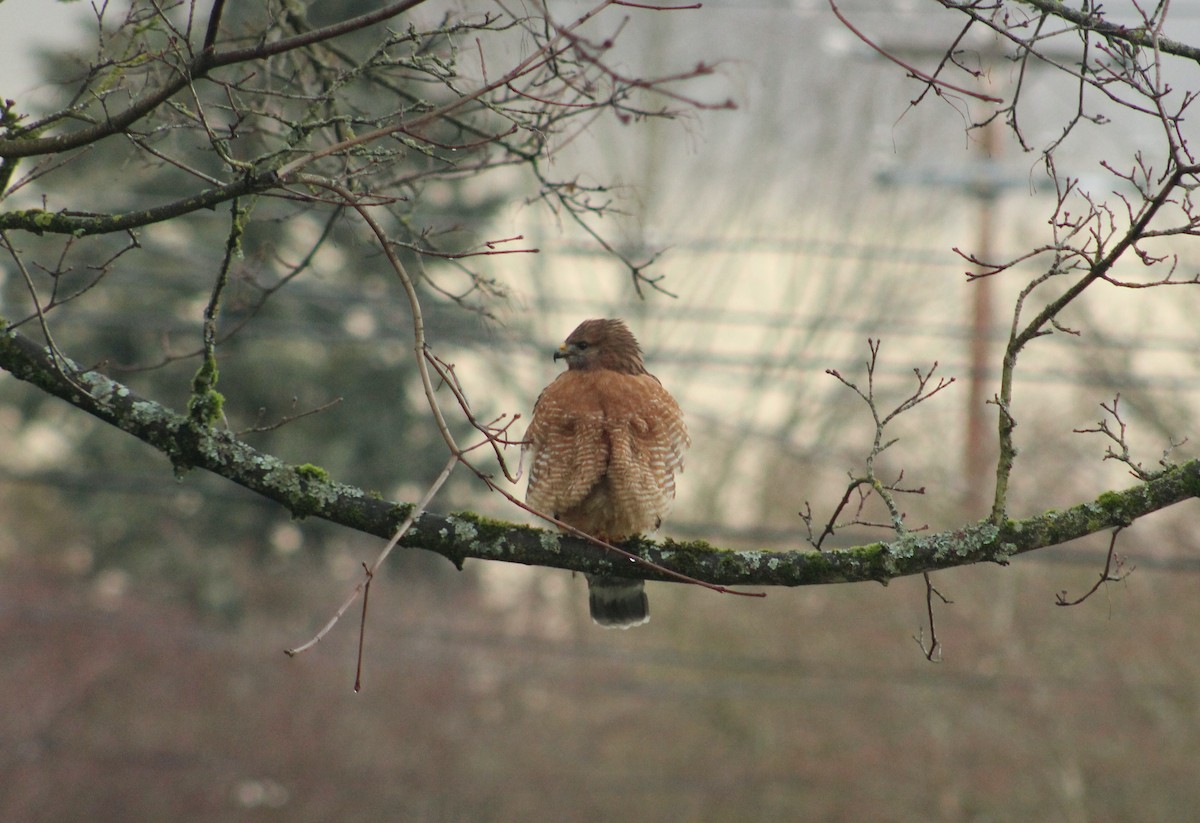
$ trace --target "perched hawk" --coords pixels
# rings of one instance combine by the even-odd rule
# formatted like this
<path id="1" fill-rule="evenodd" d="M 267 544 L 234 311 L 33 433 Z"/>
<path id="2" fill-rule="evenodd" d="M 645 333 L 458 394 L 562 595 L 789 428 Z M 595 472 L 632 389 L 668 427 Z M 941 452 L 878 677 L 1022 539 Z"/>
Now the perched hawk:
<path id="1" fill-rule="evenodd" d="M 567 360 L 568 370 L 551 382 L 538 396 L 525 439 L 532 458 L 526 501 L 531 507 L 604 541 L 614 543 L 658 528 L 675 494 L 675 473 L 682 470 L 683 454 L 690 442 L 679 406 L 655 377 L 646 371 L 638 342 L 621 319 L 594 319 L 579 324 L 553 356 Z M 626 628 L 647 622 L 649 615 L 643 580 L 588 574 L 590 613 L 601 626 Z"/>

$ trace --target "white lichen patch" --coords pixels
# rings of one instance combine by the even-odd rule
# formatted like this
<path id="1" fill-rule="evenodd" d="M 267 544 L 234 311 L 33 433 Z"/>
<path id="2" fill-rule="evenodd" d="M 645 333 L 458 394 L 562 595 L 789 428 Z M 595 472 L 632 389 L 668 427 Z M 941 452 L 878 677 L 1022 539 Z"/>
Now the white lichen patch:
<path id="1" fill-rule="evenodd" d="M 547 553 L 556 554 L 561 554 L 561 543 L 559 537 L 556 533 L 546 530 L 542 530 L 539 535 L 540 548 Z"/>
<path id="2" fill-rule="evenodd" d="M 450 517 L 450 523 L 454 530 L 454 534 L 456 542 L 472 544 L 478 536 L 478 530 L 474 524 L 466 520 L 456 517 Z"/>

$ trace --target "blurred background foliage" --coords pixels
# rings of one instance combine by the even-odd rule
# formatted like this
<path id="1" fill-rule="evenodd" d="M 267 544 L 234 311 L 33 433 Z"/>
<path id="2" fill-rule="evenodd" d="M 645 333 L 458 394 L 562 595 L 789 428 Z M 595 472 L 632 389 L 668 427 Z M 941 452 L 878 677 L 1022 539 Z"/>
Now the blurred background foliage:
<path id="1" fill-rule="evenodd" d="M 222 300 L 218 329 L 219 384 L 227 425 L 259 449 L 292 462 L 318 464 L 334 478 L 391 497 L 404 496 L 436 476 L 444 462 L 445 446 L 429 425 L 412 358 L 412 319 L 406 302 L 380 251 L 365 243 L 359 224 L 342 209 L 317 208 L 299 199 L 245 197 L 236 202 L 249 221 Z M 114 568 L 168 582 L 195 605 L 230 617 L 241 611 L 242 595 L 230 565 L 249 559 L 279 563 L 287 556 L 318 562 L 333 529 L 289 527 L 287 513 L 211 477 L 172 477 L 162 457 L 105 425 L 72 414 L 58 401 L 6 380 L 0 391 L 16 453 L 53 455 L 23 469 L 8 501 L 43 516 L 17 519 L 14 539 L 23 544 L 43 544 L 45 523 L 55 522 L 55 544 L 95 575 Z M 59 237 L 20 237 L 43 301 L 52 294 L 63 304 L 46 313 L 57 344 L 81 363 L 98 366 L 142 394 L 183 410 L 199 360 L 203 316 L 219 272 L 234 213 L 227 204 L 135 232 L 63 240 Z M 171 202 L 196 189 L 196 178 L 165 158 L 183 158 L 194 171 L 216 175 L 219 167 L 185 101 L 133 140 L 106 140 L 71 158 L 67 169 L 46 175 L 44 193 L 51 207 L 110 212 L 135 211 Z M 349 68 L 379 47 L 380 31 L 371 28 L 337 40 L 339 54 L 287 55 L 264 65 L 272 75 L 258 79 L 271 105 L 271 114 L 238 122 L 236 148 L 247 160 L 308 145 L 286 128 L 317 106 L 300 91 L 313 87 L 334 129 L 362 128 L 379 115 L 381 86 L 412 78 L 413 70 L 387 65 L 346 78 Z M 437 162 L 398 158 L 388 191 L 396 196 L 389 227 L 399 242 L 436 249 L 485 224 L 503 200 L 500 190 L 474 194 L 443 173 L 428 197 L 423 177 Z M 473 285 L 452 263 L 401 251 L 412 270 L 420 273 L 427 322 L 440 339 L 470 347 L 486 342 L 478 301 L 446 293 L 441 277 Z M 139 22 L 110 29 L 107 54 L 144 54 L 164 45 L 171 34 L 143 4 L 129 12 Z M 46 56 L 40 71 L 51 77 L 83 77 L 94 55 L 89 49 Z M 225 22 L 230 31 L 269 32 L 260 4 L 232 4 Z M 32 311 L 27 283 L 13 270 L 1 282 L 6 316 Z M 220 111 L 222 88 L 196 83 L 197 105 Z M 356 3 L 322 3 L 318 16 L 334 21 L 354 14 Z M 146 83 L 162 67 L 149 60 L 130 70 L 125 82 Z M 438 50 L 436 34 L 424 43 L 414 30 L 406 51 Z M 75 85 L 64 82 L 50 110 L 70 104 Z M 32 315 L 20 328 L 31 332 L 39 322 Z M 257 99 L 245 85 L 248 108 Z M 295 553 L 301 533 L 305 552 Z"/>

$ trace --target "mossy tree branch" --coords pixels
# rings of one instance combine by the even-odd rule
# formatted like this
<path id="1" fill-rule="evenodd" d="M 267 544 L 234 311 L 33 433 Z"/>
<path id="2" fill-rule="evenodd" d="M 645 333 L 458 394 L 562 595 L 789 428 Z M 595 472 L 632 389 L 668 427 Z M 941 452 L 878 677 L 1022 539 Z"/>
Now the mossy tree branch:
<path id="1" fill-rule="evenodd" d="M 1200 459 L 1164 471 L 1126 490 L 1109 492 L 1069 509 L 997 524 L 985 522 L 935 534 L 909 534 L 895 540 L 830 551 L 727 550 L 699 541 L 633 541 L 626 546 L 654 563 L 695 578 L 720 585 L 794 586 L 867 581 L 886 582 L 894 578 L 982 562 L 1007 563 L 1010 557 L 1129 524 L 1150 513 L 1200 495 Z M 209 426 L 132 392 L 129 388 L 96 371 L 86 370 L 11 329 L 0 335 L 0 368 L 151 445 L 170 459 L 177 473 L 203 468 L 279 503 L 298 518 L 315 517 L 387 540 L 413 506 L 386 501 L 357 487 L 331 481 L 321 469 L 307 465 L 290 465 L 237 439 L 230 432 Z M 538 528 L 481 518 L 469 513 L 442 515 L 424 512 L 399 544 L 441 554 L 460 567 L 468 557 L 587 572 L 599 572 L 662 579 L 657 573 L 622 561 L 583 541 Z"/>
<path id="2" fill-rule="evenodd" d="M 1131 26 L 1110 22 L 1105 15 L 1103 7 L 1098 4 L 1080 9 L 1069 7 L 1058 0 L 1018 0 L 1019 4 L 1031 7 L 1043 14 L 1054 16 L 1084 31 L 1090 31 L 1109 39 L 1122 41 L 1138 48 L 1157 49 L 1163 53 L 1195 61 L 1200 63 L 1200 48 L 1163 36 L 1143 26 Z M 952 9 L 961 9 L 973 4 L 946 0 L 942 5 Z"/>
<path id="3" fill-rule="evenodd" d="M 1081 8 L 1070 7 L 1059 0 L 1016 0 L 1009 5 L 1028 8 L 1041 16 L 1056 18 L 1080 31 L 1093 33 L 1109 41 L 1119 41 L 1133 48 L 1158 49 L 1160 52 L 1200 63 L 1200 48 L 1162 35 L 1146 25 L 1132 26 L 1110 21 L 1107 9 L 1100 4 L 1086 4 Z M 994 29 L 1001 35 L 1018 39 L 1020 27 L 1012 25 L 1013 15 L 993 0 L 936 0 L 944 8 L 965 13 L 975 20 Z M 1161 3 L 1154 16 L 1160 15 L 1162 8 Z"/>
<path id="4" fill-rule="evenodd" d="M 202 210 L 212 209 L 221 204 L 245 195 L 267 192 L 279 186 L 280 180 L 274 170 L 246 174 L 234 182 L 214 187 L 174 201 L 150 208 L 111 214 L 64 211 L 55 212 L 37 208 L 0 213 L 0 230 L 23 230 L 37 235 L 50 234 L 61 234 L 79 237 L 117 233 L 166 221 Z"/>

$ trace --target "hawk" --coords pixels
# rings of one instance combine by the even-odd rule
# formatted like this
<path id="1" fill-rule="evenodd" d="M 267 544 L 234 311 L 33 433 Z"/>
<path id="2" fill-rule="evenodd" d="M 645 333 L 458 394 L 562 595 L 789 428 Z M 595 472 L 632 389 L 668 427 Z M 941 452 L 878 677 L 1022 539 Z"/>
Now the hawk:
<path id="1" fill-rule="evenodd" d="M 567 361 L 568 368 L 540 392 L 524 442 L 532 457 L 526 501 L 533 508 L 605 542 L 615 543 L 658 528 L 675 494 L 675 473 L 682 470 L 683 454 L 690 441 L 679 405 L 655 377 L 646 371 L 638 341 L 623 321 L 616 319 L 594 319 L 581 322 L 552 356 Z M 612 576 L 588 575 L 590 617 L 601 626 L 627 628 L 645 623 L 650 617 L 643 581 Z"/>

